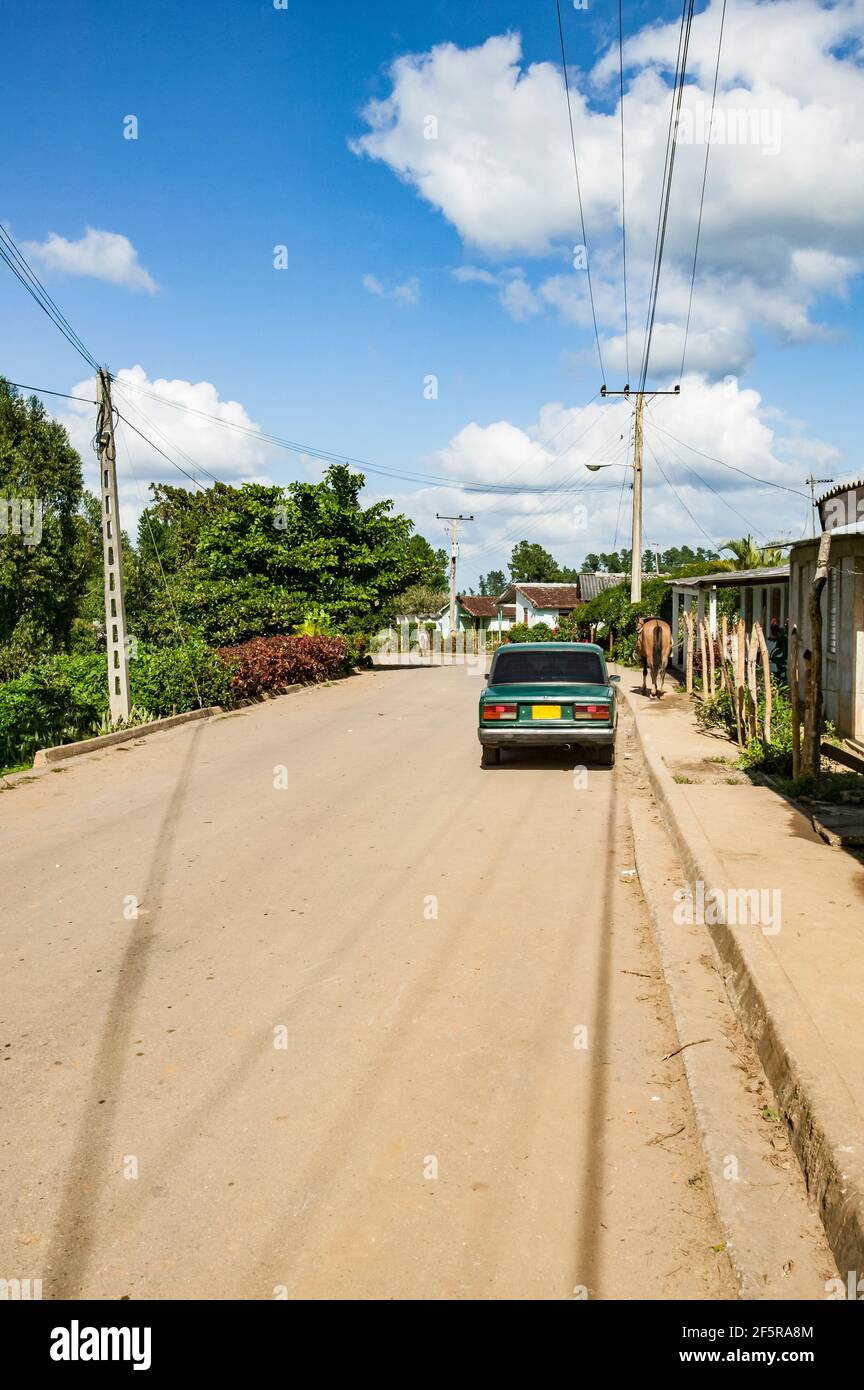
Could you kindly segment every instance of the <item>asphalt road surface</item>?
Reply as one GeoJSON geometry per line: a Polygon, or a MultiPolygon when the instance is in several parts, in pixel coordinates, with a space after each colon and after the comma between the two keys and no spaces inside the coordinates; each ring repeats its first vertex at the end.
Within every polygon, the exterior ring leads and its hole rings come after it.
{"type": "Polygon", "coordinates": [[[574,754],[511,752],[500,768],[481,770],[475,727],[479,678],[459,668],[378,670],[86,757],[0,794],[2,865],[0,1275],[43,1279],[44,1298],[668,1299],[734,1297],[690,1112],[681,1059],[661,1060],[677,1043],[633,863],[626,803],[637,759],[574,774],[574,754]]]}

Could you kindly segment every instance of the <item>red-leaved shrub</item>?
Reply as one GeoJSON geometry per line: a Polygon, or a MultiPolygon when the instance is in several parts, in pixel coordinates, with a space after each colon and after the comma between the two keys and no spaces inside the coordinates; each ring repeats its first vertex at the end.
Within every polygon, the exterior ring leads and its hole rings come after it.
{"type": "Polygon", "coordinates": [[[220,648],[220,656],[230,666],[232,687],[237,698],[256,698],[267,692],[280,690],[294,684],[320,682],[339,674],[348,668],[349,645],[340,637],[296,635],[254,638],[240,645],[220,648]]]}

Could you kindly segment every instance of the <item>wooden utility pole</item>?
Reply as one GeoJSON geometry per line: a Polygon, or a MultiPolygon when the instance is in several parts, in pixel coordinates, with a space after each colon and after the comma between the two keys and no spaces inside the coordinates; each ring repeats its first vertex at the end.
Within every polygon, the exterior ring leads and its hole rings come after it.
{"type": "Polygon", "coordinates": [[[831,538],[831,531],[823,531],[821,535],[816,567],[809,597],[809,617],[811,648],[811,656],[807,677],[804,729],[803,773],[811,773],[818,782],[821,770],[822,703],[823,696],[822,683],[823,624],[821,605],[822,593],[828,578],[831,538]]]}
{"type": "Polygon", "coordinates": [[[817,506],[815,496],[815,489],[817,485],[829,485],[834,479],[819,479],[811,474],[804,482],[810,487],[811,501],[811,534],[815,539],[816,531],[815,526],[817,510],[817,506]]]}
{"type": "Polygon", "coordinates": [[[641,602],[642,561],[642,470],[644,393],[640,392],[637,396],[634,443],[634,466],[631,541],[631,604],[641,602]]]}
{"type": "MultiPolygon", "coordinates": [[[[647,393],[640,391],[636,392],[636,411],[634,440],[632,525],[631,534],[631,593],[630,600],[632,604],[640,602],[642,594],[642,542],[643,520],[642,485],[643,467],[643,414],[646,398],[652,398],[656,395],[680,395],[680,385],[676,385],[673,390],[647,393]]],[[[623,390],[609,391],[604,384],[600,392],[601,397],[622,396],[629,400],[631,394],[629,384],[623,390]]]]}
{"type": "Polygon", "coordinates": [[[100,467],[101,513],[102,525],[106,643],[108,663],[109,706],[111,723],[128,722],[130,715],[127,638],[120,520],[116,470],[116,457],[110,384],[110,374],[106,368],[100,368],[97,378],[97,439],[100,467]]]}
{"type": "Polygon", "coordinates": [[[449,603],[450,636],[454,638],[457,630],[456,621],[456,586],[458,551],[458,529],[460,522],[474,520],[473,515],[446,516],[436,513],[436,518],[448,521],[450,525],[449,603]]]}

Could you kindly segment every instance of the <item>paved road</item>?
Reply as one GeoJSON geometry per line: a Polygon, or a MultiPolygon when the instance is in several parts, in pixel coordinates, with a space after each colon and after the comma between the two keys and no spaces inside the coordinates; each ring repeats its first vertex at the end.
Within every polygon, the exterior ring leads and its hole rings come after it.
{"type": "Polygon", "coordinates": [[[514,754],[501,768],[481,771],[474,727],[478,678],[459,668],[375,671],[86,758],[1,794],[3,968],[0,989],[2,1104],[0,1274],[43,1279],[44,1296],[316,1298],[574,1298],[710,1298],[734,1296],[701,1170],[680,1059],[660,1060],[676,1043],[633,865],[626,810],[636,759],[575,784],[571,756],[514,754]]]}

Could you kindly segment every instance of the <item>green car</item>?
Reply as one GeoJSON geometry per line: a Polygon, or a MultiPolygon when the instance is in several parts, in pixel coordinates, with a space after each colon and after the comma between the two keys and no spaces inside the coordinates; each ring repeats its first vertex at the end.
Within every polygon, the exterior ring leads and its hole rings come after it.
{"type": "Polygon", "coordinates": [[[504,747],[577,746],[595,748],[599,765],[614,767],[617,711],[615,684],[621,678],[608,675],[602,648],[589,643],[538,642],[506,644],[498,649],[493,659],[487,685],[480,698],[478,737],[482,747],[482,766],[487,767],[498,763],[504,747]]]}

